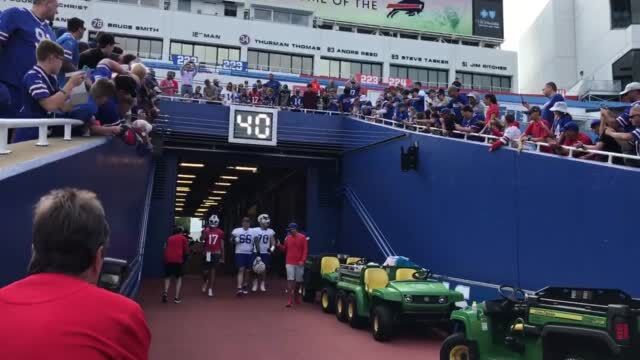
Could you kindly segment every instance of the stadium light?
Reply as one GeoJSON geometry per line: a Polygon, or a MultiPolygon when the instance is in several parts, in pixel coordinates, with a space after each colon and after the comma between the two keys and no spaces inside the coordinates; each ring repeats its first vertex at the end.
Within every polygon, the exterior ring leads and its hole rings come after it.
{"type": "Polygon", "coordinates": [[[191,179],[196,178],[196,175],[183,174],[179,174],[178,177],[180,178],[184,178],[191,179]]]}
{"type": "Polygon", "coordinates": [[[205,165],[201,163],[180,163],[180,166],[183,167],[203,168],[205,165]]]}
{"type": "Polygon", "coordinates": [[[233,185],[231,183],[221,182],[216,182],[215,185],[222,186],[229,186],[233,185]]]}
{"type": "Polygon", "coordinates": [[[177,183],[182,184],[187,184],[189,185],[193,184],[193,181],[189,180],[177,180],[177,183]]]}
{"type": "Polygon", "coordinates": [[[236,176],[220,176],[221,179],[230,180],[238,180],[238,177],[236,176]]]}
{"type": "Polygon", "coordinates": [[[176,191],[181,192],[189,192],[190,190],[190,188],[188,187],[178,187],[177,186],[176,191]]]}

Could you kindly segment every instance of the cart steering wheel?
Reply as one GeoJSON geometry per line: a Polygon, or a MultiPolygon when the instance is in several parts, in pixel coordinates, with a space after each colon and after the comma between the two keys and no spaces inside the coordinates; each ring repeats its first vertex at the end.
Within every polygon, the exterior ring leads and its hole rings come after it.
{"type": "Polygon", "coordinates": [[[526,297],[526,293],[521,289],[512,286],[502,285],[498,291],[501,296],[506,300],[511,303],[519,304],[524,303],[526,297]]]}
{"type": "Polygon", "coordinates": [[[429,269],[421,269],[416,271],[412,274],[412,278],[416,280],[425,280],[431,277],[432,273],[429,269]]]}

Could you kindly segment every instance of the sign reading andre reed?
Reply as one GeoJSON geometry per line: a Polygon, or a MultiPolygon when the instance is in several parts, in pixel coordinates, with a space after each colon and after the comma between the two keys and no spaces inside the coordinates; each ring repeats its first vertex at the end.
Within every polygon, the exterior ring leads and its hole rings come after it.
{"type": "Polygon", "coordinates": [[[229,135],[228,139],[229,143],[250,144],[254,145],[277,146],[277,126],[278,110],[271,108],[264,108],[234,105],[231,105],[229,119],[229,135]]]}

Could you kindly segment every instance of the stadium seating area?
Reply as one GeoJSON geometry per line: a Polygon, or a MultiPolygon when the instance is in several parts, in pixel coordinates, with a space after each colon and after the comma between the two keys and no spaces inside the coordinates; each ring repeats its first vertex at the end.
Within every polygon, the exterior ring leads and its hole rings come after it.
{"type": "MultiPolygon", "coordinates": [[[[20,64],[20,77],[5,75],[0,80],[6,90],[3,118],[35,118],[58,117],[81,120],[83,125],[73,127],[76,135],[119,136],[128,144],[149,148],[152,125],[160,113],[159,101],[163,97],[169,100],[276,107],[282,110],[320,112],[353,116],[361,119],[413,131],[486,143],[492,152],[504,146],[559,155],[631,166],[637,165],[640,136],[634,136],[636,129],[628,107],[619,114],[604,110],[600,120],[591,122],[589,134],[573,120],[565,100],[553,82],[548,83],[542,95],[550,100],[542,106],[531,106],[521,97],[527,116],[523,123],[508,113],[502,113],[496,95],[467,91],[457,78],[448,88],[430,88],[417,82],[410,85],[376,86],[374,91],[352,79],[313,79],[305,86],[282,84],[272,73],[265,79],[245,80],[239,83],[221,83],[215,78],[197,82],[196,77],[216,73],[191,61],[174,71],[168,71],[163,79],[156,78],[156,73],[133,54],[125,54],[116,46],[113,35],[101,31],[91,45],[80,42],[85,30],[83,20],[74,18],[69,20],[67,32],[58,37],[57,43],[45,41],[39,43],[37,56],[20,64]],[[20,95],[26,88],[29,95],[23,99],[20,95]],[[68,77],[74,70],[88,69],[68,77]]],[[[34,127],[14,131],[12,141],[17,142],[39,138],[34,127]]],[[[6,58],[20,54],[24,49],[1,38],[6,44],[2,56],[6,58]]],[[[8,10],[1,15],[5,21],[18,21],[24,12],[8,10]]],[[[628,102],[640,101],[640,89],[633,88],[624,93],[628,102]]],[[[19,34],[6,33],[8,38],[19,34]]]]}

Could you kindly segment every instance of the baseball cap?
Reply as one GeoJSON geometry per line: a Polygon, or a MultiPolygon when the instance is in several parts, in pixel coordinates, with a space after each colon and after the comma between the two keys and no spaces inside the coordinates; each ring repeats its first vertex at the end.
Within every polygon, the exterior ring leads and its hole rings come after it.
{"type": "Polygon", "coordinates": [[[298,225],[295,223],[290,223],[287,228],[287,230],[293,230],[298,228],[298,225]]]}
{"type": "Polygon", "coordinates": [[[474,92],[471,92],[466,96],[470,98],[478,99],[478,94],[474,92]]]}
{"type": "Polygon", "coordinates": [[[630,92],[633,91],[640,90],[640,82],[634,82],[627,84],[623,92],[620,93],[621,96],[625,95],[630,92]]]}
{"type": "Polygon", "coordinates": [[[563,127],[563,131],[574,131],[578,132],[579,131],[579,127],[577,123],[573,122],[569,122],[563,127]]]}
{"type": "Polygon", "coordinates": [[[601,122],[599,119],[595,119],[597,120],[592,121],[590,125],[591,128],[598,126],[600,126],[601,122]]]}
{"type": "Polygon", "coordinates": [[[532,106],[529,110],[525,112],[525,114],[529,115],[533,113],[541,113],[541,110],[539,106],[532,106]]]}
{"type": "Polygon", "coordinates": [[[569,113],[567,104],[565,103],[567,102],[558,102],[549,110],[552,111],[556,111],[564,113],[569,113]]]}

